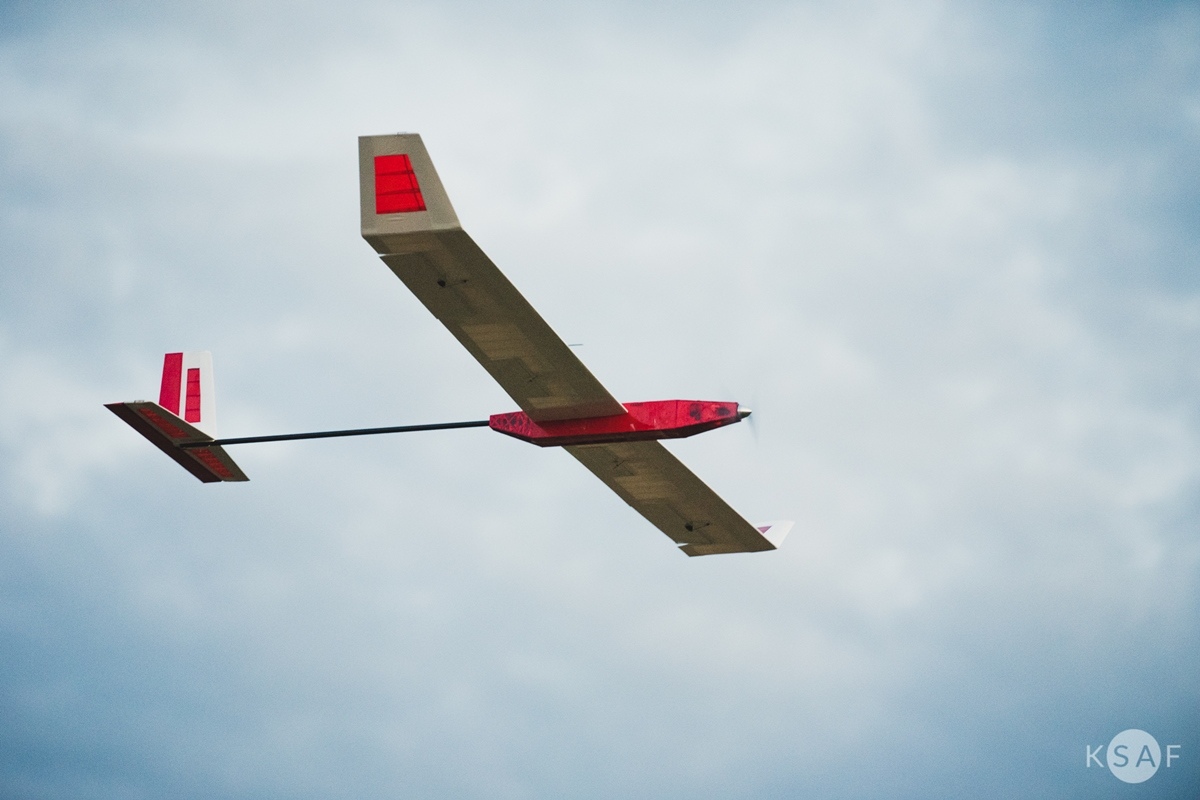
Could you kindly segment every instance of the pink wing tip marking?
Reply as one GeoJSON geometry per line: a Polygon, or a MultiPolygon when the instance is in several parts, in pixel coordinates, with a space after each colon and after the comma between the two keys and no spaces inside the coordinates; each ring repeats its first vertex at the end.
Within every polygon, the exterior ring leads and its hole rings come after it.
{"type": "Polygon", "coordinates": [[[409,156],[405,154],[375,156],[374,162],[376,214],[387,214],[413,212],[426,210],[426,206],[414,171],[409,156]]]}

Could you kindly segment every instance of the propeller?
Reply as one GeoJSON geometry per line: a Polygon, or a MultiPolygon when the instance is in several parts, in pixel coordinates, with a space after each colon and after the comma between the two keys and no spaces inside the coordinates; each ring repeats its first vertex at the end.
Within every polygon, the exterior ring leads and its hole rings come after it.
{"type": "Polygon", "coordinates": [[[759,437],[758,436],[757,419],[753,414],[752,408],[738,404],[738,416],[747,422],[757,447],[759,437]]]}

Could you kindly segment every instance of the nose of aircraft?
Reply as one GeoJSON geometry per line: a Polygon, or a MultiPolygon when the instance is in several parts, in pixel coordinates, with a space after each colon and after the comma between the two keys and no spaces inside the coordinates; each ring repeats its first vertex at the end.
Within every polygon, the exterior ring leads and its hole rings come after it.
{"type": "Polygon", "coordinates": [[[751,408],[744,407],[739,405],[737,412],[739,419],[745,419],[751,416],[752,412],[751,408]]]}

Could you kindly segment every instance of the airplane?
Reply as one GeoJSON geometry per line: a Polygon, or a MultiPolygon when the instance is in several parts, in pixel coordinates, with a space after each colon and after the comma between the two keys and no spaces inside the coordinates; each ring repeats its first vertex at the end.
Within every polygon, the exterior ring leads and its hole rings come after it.
{"type": "Polygon", "coordinates": [[[223,447],[234,444],[487,426],[496,431],[542,447],[562,447],[689,556],[777,550],[794,523],[786,520],[752,525],[659,443],[659,439],[682,438],[745,420],[752,411],[733,402],[678,400],[618,403],[461,227],[423,142],[417,133],[359,137],[361,234],[388,267],[506,391],[521,411],[491,415],[488,420],[219,439],[216,434],[212,360],[208,352],[166,354],[158,402],[136,401],[105,404],[113,412],[202,482],[236,482],[249,480],[223,447]]]}

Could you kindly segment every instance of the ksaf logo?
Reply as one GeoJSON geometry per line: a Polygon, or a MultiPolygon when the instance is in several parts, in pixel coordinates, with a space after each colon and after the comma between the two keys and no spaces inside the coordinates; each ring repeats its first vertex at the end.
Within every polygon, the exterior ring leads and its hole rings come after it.
{"type": "MultiPolygon", "coordinates": [[[[1144,782],[1155,775],[1163,761],[1164,754],[1155,738],[1145,731],[1138,729],[1127,729],[1115,735],[1106,748],[1102,745],[1094,749],[1089,745],[1085,745],[1087,756],[1087,767],[1091,768],[1094,764],[1101,767],[1107,766],[1114,776],[1125,783],[1135,784],[1144,782]],[[1105,751],[1105,762],[1101,761],[1100,754],[1105,751]]],[[[1180,744],[1166,745],[1165,766],[1169,768],[1179,757],[1180,744]]]]}

